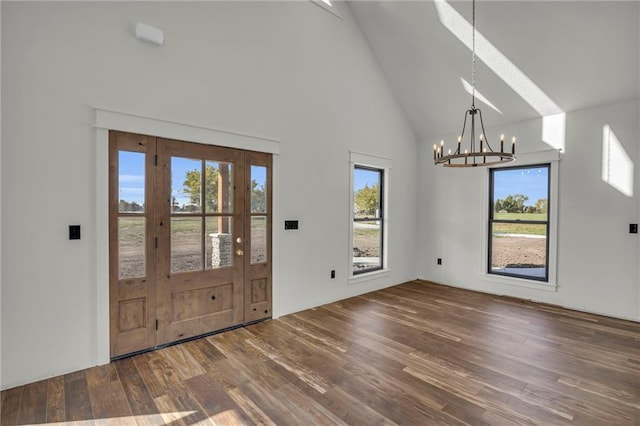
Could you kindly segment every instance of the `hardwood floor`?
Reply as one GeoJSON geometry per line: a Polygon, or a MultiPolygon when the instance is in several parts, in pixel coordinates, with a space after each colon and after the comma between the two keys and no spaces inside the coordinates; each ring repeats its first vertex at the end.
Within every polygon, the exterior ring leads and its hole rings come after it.
{"type": "Polygon", "coordinates": [[[416,281],[251,326],[118,361],[105,365],[2,392],[2,425],[72,422],[79,424],[277,424],[282,425],[343,424],[407,424],[416,425],[447,424],[640,425],[640,324],[416,281]]]}

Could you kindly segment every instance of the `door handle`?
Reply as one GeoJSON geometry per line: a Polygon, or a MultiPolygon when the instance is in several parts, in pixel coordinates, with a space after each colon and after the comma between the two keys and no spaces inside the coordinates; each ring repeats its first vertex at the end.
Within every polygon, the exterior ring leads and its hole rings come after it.
{"type": "Polygon", "coordinates": [[[237,249],[235,253],[238,256],[243,256],[244,254],[244,253],[242,249],[237,249]]]}

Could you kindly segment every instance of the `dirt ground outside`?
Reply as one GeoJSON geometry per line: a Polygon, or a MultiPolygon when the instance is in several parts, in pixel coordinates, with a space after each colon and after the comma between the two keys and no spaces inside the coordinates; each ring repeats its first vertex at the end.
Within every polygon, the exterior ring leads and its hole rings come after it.
{"type": "MultiPolygon", "coordinates": [[[[508,236],[496,236],[492,242],[492,268],[542,268],[546,266],[546,238],[540,238],[522,237],[508,236]]],[[[378,234],[357,232],[354,234],[353,251],[353,257],[379,257],[379,248],[380,246],[378,234]]]]}
{"type": "Polygon", "coordinates": [[[546,266],[546,238],[536,238],[507,236],[501,237],[497,236],[492,239],[492,268],[542,268],[546,266]]]}
{"type": "MultiPolygon", "coordinates": [[[[119,246],[119,279],[145,277],[144,231],[142,226],[133,226],[121,235],[119,246]]],[[[183,230],[182,232],[173,232],[171,238],[171,272],[185,272],[202,270],[202,259],[201,255],[202,249],[200,234],[183,230]]],[[[266,230],[262,228],[253,228],[251,234],[252,243],[250,249],[245,248],[245,255],[250,255],[252,263],[264,262],[267,256],[266,239],[266,230]]],[[[212,269],[212,255],[213,245],[208,234],[205,238],[205,252],[204,260],[206,269],[212,269]]],[[[231,254],[229,258],[235,258],[231,254]]]]}

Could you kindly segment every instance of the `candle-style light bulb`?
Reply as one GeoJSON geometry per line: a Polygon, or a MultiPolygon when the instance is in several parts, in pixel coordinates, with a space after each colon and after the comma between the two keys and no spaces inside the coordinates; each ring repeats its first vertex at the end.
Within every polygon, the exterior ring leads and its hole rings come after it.
{"type": "Polygon", "coordinates": [[[500,152],[504,152],[504,134],[501,134],[500,139],[500,152]]]}
{"type": "Polygon", "coordinates": [[[512,139],[512,154],[515,154],[515,145],[516,139],[514,136],[512,139]]]}
{"type": "Polygon", "coordinates": [[[436,160],[437,151],[437,147],[435,143],[433,146],[433,150],[434,150],[433,152],[434,160],[436,160]]]}
{"type": "Polygon", "coordinates": [[[451,149],[448,150],[448,155],[451,155],[452,153],[451,149]]]}

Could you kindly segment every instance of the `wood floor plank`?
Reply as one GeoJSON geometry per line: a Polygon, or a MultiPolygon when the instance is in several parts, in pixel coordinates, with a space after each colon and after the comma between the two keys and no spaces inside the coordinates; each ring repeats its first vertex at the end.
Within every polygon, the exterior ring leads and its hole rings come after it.
{"type": "Polygon", "coordinates": [[[126,394],[114,363],[106,365],[100,366],[88,369],[86,373],[88,389],[93,413],[95,419],[112,419],[116,420],[120,418],[132,416],[132,411],[126,394]]]}
{"type": "Polygon", "coordinates": [[[3,426],[12,426],[17,424],[18,417],[23,394],[25,386],[21,387],[18,387],[3,391],[4,396],[3,400],[3,404],[0,411],[0,424],[3,426]]]}
{"type": "Polygon", "coordinates": [[[233,399],[236,404],[241,408],[246,416],[255,424],[259,425],[272,426],[276,425],[256,403],[239,389],[235,388],[228,392],[229,397],[233,399]]]}
{"type": "Polygon", "coordinates": [[[46,415],[46,421],[49,423],[57,423],[65,421],[65,405],[64,382],[64,376],[59,376],[49,379],[47,382],[47,392],[46,415]]]}
{"type": "Polygon", "coordinates": [[[249,419],[243,411],[220,385],[218,381],[210,374],[204,374],[188,379],[186,382],[187,386],[194,398],[199,404],[207,415],[214,423],[229,424],[233,423],[242,424],[248,423],[249,419]]]}
{"type": "Polygon", "coordinates": [[[115,362],[107,365],[2,392],[2,425],[53,422],[85,424],[120,423],[189,425],[194,424],[293,424],[329,424],[368,425],[378,424],[497,425],[547,424],[560,425],[637,425],[640,418],[640,323],[604,317],[506,297],[493,296],[417,280],[397,286],[336,302],[268,321],[115,362]]]}
{"type": "Polygon", "coordinates": [[[46,380],[26,385],[23,392],[17,422],[19,424],[36,424],[46,422],[47,383],[46,380]]]}
{"type": "Polygon", "coordinates": [[[80,371],[65,376],[64,388],[65,396],[65,417],[66,421],[86,421],[94,419],[86,376],[86,371],[80,371]]]}
{"type": "Polygon", "coordinates": [[[187,380],[190,378],[206,373],[206,371],[183,345],[175,345],[161,350],[163,356],[171,365],[181,381],[187,380]]]}
{"type": "Polygon", "coordinates": [[[114,363],[120,380],[131,410],[132,415],[137,416],[152,416],[158,414],[157,408],[150,393],[145,384],[132,358],[128,358],[119,360],[114,363]]]}

